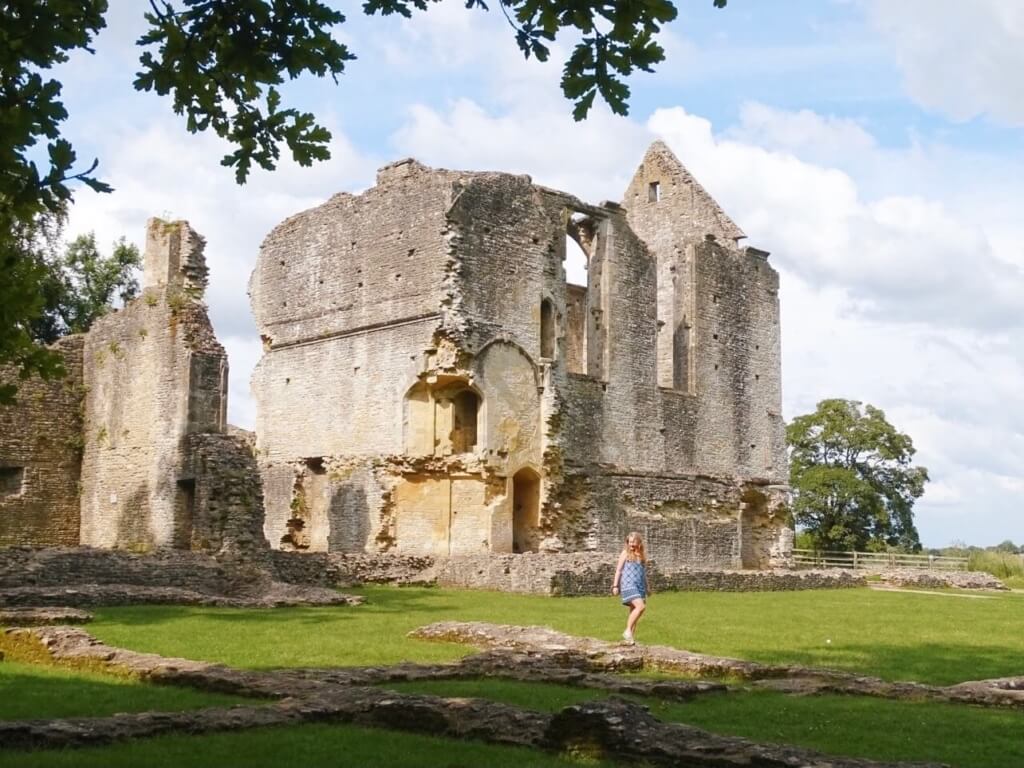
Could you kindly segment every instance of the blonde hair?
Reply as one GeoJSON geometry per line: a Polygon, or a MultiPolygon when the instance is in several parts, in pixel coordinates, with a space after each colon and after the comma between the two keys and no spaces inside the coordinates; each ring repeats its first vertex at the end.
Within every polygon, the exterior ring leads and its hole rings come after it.
{"type": "Polygon", "coordinates": [[[646,552],[644,542],[638,531],[632,531],[626,535],[625,544],[625,548],[628,560],[635,560],[641,562],[646,563],[646,552]],[[631,539],[635,541],[637,545],[637,549],[636,554],[630,549],[629,544],[631,539]]]}

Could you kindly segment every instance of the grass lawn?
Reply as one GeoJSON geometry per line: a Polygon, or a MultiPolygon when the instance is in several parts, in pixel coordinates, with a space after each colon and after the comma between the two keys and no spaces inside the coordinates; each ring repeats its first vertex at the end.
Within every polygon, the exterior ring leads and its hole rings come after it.
{"type": "MultiPolygon", "coordinates": [[[[758,741],[800,745],[836,755],[855,756],[885,761],[936,761],[966,768],[1004,768],[1011,765],[1024,765],[1024,740],[1019,736],[1024,726],[1024,713],[919,701],[898,701],[831,695],[796,697],[768,691],[745,691],[700,696],[687,703],[630,697],[650,707],[653,715],[664,721],[685,723],[718,733],[742,736],[758,741]]],[[[446,696],[484,698],[545,711],[556,711],[572,704],[603,697],[605,692],[564,686],[481,679],[390,683],[385,687],[400,691],[446,696]]]]}
{"type": "MultiPolygon", "coordinates": [[[[638,633],[641,641],[767,662],[792,662],[837,668],[889,678],[942,684],[1024,673],[1024,593],[1001,594],[989,599],[857,589],[851,590],[765,593],[667,593],[655,595],[638,633]]],[[[108,643],[133,649],[252,668],[391,664],[405,660],[428,662],[453,660],[474,650],[465,646],[417,641],[405,636],[411,629],[439,620],[476,620],[515,624],[544,624],[572,634],[617,639],[625,614],[612,597],[562,599],[456,590],[372,587],[359,591],[369,599],[366,606],[261,610],[158,606],[99,609],[89,631],[108,643]]],[[[1001,768],[1024,763],[1024,714],[960,706],[836,696],[789,697],[769,692],[751,691],[700,698],[687,704],[646,701],[657,717],[760,740],[798,744],[828,752],[894,760],[937,760],[971,768],[1001,768]]],[[[333,764],[343,755],[346,764],[372,766],[571,765],[540,753],[350,727],[308,726],[196,737],[172,736],[68,753],[0,753],[0,765],[84,765],[333,764]]],[[[19,664],[0,663],[12,677],[11,688],[0,691],[0,700],[17,703],[36,717],[62,714],[56,700],[85,702],[88,714],[160,707],[157,703],[130,704],[129,691],[142,689],[139,695],[191,697],[202,707],[214,697],[81,675],[61,681],[59,670],[33,668],[28,676],[19,664]],[[107,705],[93,687],[114,689],[107,705]]],[[[527,707],[552,709],[604,693],[489,680],[422,685],[417,690],[497,699],[527,707]]]]}
{"type": "Polygon", "coordinates": [[[232,696],[207,693],[187,689],[146,684],[135,680],[94,672],[3,660],[0,664],[0,720],[108,715],[125,712],[155,711],[177,711],[215,706],[252,705],[255,700],[232,696]]]}
{"type": "Polygon", "coordinates": [[[474,768],[481,766],[499,768],[610,768],[611,764],[591,761],[579,761],[521,748],[497,746],[344,725],[307,725],[196,736],[174,735],[79,750],[27,752],[0,752],[0,768],[178,768],[182,766],[243,766],[250,768],[353,766],[360,768],[474,768]]]}
{"type": "MultiPolygon", "coordinates": [[[[766,593],[663,593],[654,595],[637,634],[640,641],[772,663],[797,663],[842,669],[892,679],[944,684],[1024,673],[1024,593],[1011,593],[975,600],[939,595],[847,589],[840,590],[766,593]]],[[[552,598],[442,589],[370,587],[359,591],[369,599],[365,606],[260,610],[150,606],[101,609],[89,631],[108,643],[143,651],[215,661],[250,668],[387,664],[407,660],[430,662],[452,660],[473,651],[468,647],[411,640],[404,635],[412,629],[439,620],[476,620],[525,625],[541,623],[572,634],[617,639],[626,615],[613,598],[552,598]]]]}

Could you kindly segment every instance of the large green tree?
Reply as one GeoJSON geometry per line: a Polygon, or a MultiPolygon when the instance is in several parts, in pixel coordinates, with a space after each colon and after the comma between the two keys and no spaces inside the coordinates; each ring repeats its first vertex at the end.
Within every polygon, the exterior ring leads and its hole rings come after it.
{"type": "Polygon", "coordinates": [[[810,535],[817,548],[828,550],[881,550],[891,547],[913,552],[920,550],[920,543],[913,517],[913,504],[923,493],[928,476],[926,468],[911,465],[915,451],[911,438],[890,425],[881,409],[850,400],[828,399],[820,402],[814,412],[795,418],[787,428],[787,438],[790,449],[790,482],[793,493],[793,513],[797,526],[810,535]]]}
{"type": "Polygon", "coordinates": [[[42,285],[45,305],[42,314],[32,326],[32,335],[38,342],[51,343],[65,335],[87,331],[96,319],[108,313],[113,307],[116,298],[122,304],[137,296],[139,289],[137,270],[142,265],[138,248],[122,238],[113,244],[110,255],[105,256],[98,249],[94,232],[75,237],[62,251],[48,252],[45,256],[47,273],[42,285]]]}
{"type": "MultiPolygon", "coordinates": [[[[306,74],[337,79],[355,54],[331,35],[345,20],[343,13],[319,0],[151,0],[138,4],[150,27],[138,41],[141,53],[135,88],[170,96],[175,112],[184,115],[189,132],[212,130],[234,147],[222,160],[243,183],[254,164],[266,169],[275,169],[283,145],[302,166],[328,158],[331,135],[311,114],[284,105],[279,85],[306,74]]],[[[83,183],[100,192],[110,188],[95,176],[98,160],[82,168],[70,143],[61,136],[61,124],[68,115],[62,101],[62,83],[44,73],[77,50],[89,51],[94,36],[105,26],[108,0],[6,0],[0,4],[0,306],[0,363],[13,363],[24,377],[34,372],[51,376],[60,370],[57,359],[32,343],[30,327],[42,310],[41,283],[45,274],[27,258],[15,233],[40,217],[56,215],[71,197],[73,181],[83,183]]],[[[623,79],[635,70],[649,71],[665,58],[656,33],[678,13],[672,0],[497,0],[523,55],[547,61],[551,44],[563,31],[575,36],[573,51],[563,66],[562,87],[577,119],[585,118],[598,94],[617,113],[626,114],[630,92],[623,79]]],[[[368,15],[413,15],[440,0],[365,0],[361,10],[368,15]]],[[[485,0],[466,0],[467,9],[489,9],[485,0]]],[[[724,7],[728,0],[711,0],[716,7],[724,7]]]]}

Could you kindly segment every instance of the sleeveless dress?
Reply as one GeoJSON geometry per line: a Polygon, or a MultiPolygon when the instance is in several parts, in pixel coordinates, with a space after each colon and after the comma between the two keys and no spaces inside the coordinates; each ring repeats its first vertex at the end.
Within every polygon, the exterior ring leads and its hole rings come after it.
{"type": "Polygon", "coordinates": [[[646,598],[646,571],[645,564],[639,561],[625,560],[620,579],[620,590],[621,602],[627,605],[637,598],[646,598]]]}

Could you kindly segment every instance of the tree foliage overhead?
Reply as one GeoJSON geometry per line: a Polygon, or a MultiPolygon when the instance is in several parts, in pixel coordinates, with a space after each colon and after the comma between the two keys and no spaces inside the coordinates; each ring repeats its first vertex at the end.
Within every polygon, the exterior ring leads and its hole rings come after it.
{"type": "Polygon", "coordinates": [[[114,243],[110,256],[99,253],[94,232],[75,237],[62,252],[50,251],[45,257],[47,272],[42,284],[45,306],[42,314],[32,327],[33,338],[42,343],[51,343],[65,335],[86,332],[96,320],[109,312],[117,299],[122,305],[138,294],[139,286],[136,273],[142,262],[136,245],[126,243],[124,237],[114,243]]]}
{"type": "MultiPolygon", "coordinates": [[[[150,27],[138,42],[142,52],[134,87],[170,97],[174,111],[185,116],[189,132],[212,130],[233,146],[221,163],[233,169],[239,184],[245,181],[254,164],[270,171],[276,167],[283,144],[301,166],[329,158],[330,133],[312,114],[283,105],[280,84],[305,74],[336,79],[355,55],[331,34],[346,16],[320,0],[151,0],[138,4],[150,27]]],[[[60,82],[46,71],[67,61],[71,51],[91,51],[92,38],[105,26],[108,0],[8,0],[0,4],[0,276],[0,363],[13,363],[23,375],[55,375],[61,369],[57,357],[32,343],[31,328],[44,308],[40,290],[46,270],[28,257],[19,233],[32,228],[38,217],[56,216],[72,197],[70,183],[78,181],[102,192],[111,189],[95,176],[98,160],[82,168],[70,143],[61,136],[60,125],[67,117],[60,82]]],[[[630,91],[623,79],[635,70],[650,71],[665,58],[655,35],[678,14],[672,0],[497,0],[524,55],[546,61],[560,32],[578,38],[563,70],[562,87],[577,120],[585,118],[599,94],[615,113],[627,114],[630,91]]],[[[367,14],[410,16],[441,0],[365,0],[361,9],[367,14]]],[[[489,9],[486,0],[465,0],[467,9],[489,9]]],[[[724,7],[728,0],[712,0],[714,7],[724,7]]]]}
{"type": "Polygon", "coordinates": [[[920,542],[913,518],[913,504],[923,493],[928,476],[926,468],[911,464],[915,451],[911,438],[895,429],[880,409],[851,400],[831,399],[820,401],[814,413],[797,417],[787,428],[787,440],[790,447],[790,482],[793,492],[793,513],[797,526],[809,533],[818,549],[873,551],[894,547],[911,552],[920,551],[920,542]]]}

